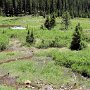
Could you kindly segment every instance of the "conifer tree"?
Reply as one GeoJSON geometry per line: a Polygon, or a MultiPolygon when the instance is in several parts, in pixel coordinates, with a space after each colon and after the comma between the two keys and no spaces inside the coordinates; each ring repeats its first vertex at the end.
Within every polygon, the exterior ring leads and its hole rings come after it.
{"type": "Polygon", "coordinates": [[[52,28],[56,25],[55,16],[53,14],[51,17],[50,24],[51,29],[52,28]]]}
{"type": "Polygon", "coordinates": [[[81,24],[78,24],[75,29],[75,32],[74,32],[71,44],[70,49],[73,50],[81,50],[86,47],[86,43],[85,45],[83,35],[82,29],[80,25],[81,24]]]}
{"type": "Polygon", "coordinates": [[[45,21],[44,25],[49,31],[50,27],[50,20],[48,16],[45,21]]]}
{"type": "Polygon", "coordinates": [[[63,13],[62,18],[62,23],[64,26],[65,30],[68,30],[68,27],[70,23],[70,15],[68,11],[67,11],[63,13]]]}
{"type": "Polygon", "coordinates": [[[56,23],[55,18],[55,16],[53,14],[51,17],[47,17],[45,22],[44,25],[48,30],[49,30],[54,27],[56,23]]]}
{"type": "Polygon", "coordinates": [[[37,15],[39,12],[39,15],[44,15],[42,14],[47,15],[54,13],[59,16],[61,16],[63,12],[67,10],[70,13],[71,17],[88,17],[89,19],[90,15],[90,0],[0,0],[0,7],[3,13],[3,15],[8,16],[18,16],[23,14],[24,15],[30,14],[31,15],[37,15]]]}

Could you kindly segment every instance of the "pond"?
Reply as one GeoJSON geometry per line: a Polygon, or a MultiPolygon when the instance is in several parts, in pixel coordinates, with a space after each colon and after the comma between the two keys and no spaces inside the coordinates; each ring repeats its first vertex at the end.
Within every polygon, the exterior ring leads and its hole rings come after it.
{"type": "Polygon", "coordinates": [[[25,30],[27,28],[20,26],[13,26],[15,27],[10,27],[10,29],[17,30],[17,29],[20,30],[25,30]]]}
{"type": "Polygon", "coordinates": [[[0,28],[9,28],[14,30],[17,29],[21,30],[25,30],[26,28],[20,25],[0,25],[0,28]]]}

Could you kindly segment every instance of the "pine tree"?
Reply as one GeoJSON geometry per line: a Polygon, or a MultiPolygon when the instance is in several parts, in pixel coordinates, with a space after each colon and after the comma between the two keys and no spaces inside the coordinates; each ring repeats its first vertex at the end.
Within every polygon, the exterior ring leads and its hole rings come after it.
{"type": "Polygon", "coordinates": [[[50,29],[50,18],[48,16],[45,21],[44,25],[49,31],[50,29]]]}
{"type": "Polygon", "coordinates": [[[67,10],[68,11],[70,12],[71,17],[88,17],[89,19],[90,15],[90,0],[0,0],[0,7],[2,11],[5,16],[12,16],[13,13],[16,17],[17,16],[21,14],[26,14],[24,15],[28,14],[35,15],[39,13],[39,15],[45,15],[52,14],[54,12],[56,15],[61,16],[63,12],[67,10]]]}
{"type": "Polygon", "coordinates": [[[54,0],[51,0],[50,7],[50,14],[54,13],[54,0]]]}
{"type": "Polygon", "coordinates": [[[55,16],[53,14],[51,17],[47,17],[45,22],[44,25],[48,30],[49,30],[55,26],[56,25],[55,16]]]}
{"type": "Polygon", "coordinates": [[[56,25],[55,16],[53,14],[51,17],[50,24],[51,29],[52,28],[56,25]]]}
{"type": "Polygon", "coordinates": [[[85,45],[84,41],[82,29],[80,25],[81,24],[78,24],[75,29],[75,32],[74,32],[71,44],[70,49],[73,50],[81,50],[87,46],[85,45]]]}
{"type": "Polygon", "coordinates": [[[68,30],[68,27],[70,23],[70,15],[68,11],[67,11],[63,13],[62,18],[62,23],[64,26],[65,30],[68,30]]]}

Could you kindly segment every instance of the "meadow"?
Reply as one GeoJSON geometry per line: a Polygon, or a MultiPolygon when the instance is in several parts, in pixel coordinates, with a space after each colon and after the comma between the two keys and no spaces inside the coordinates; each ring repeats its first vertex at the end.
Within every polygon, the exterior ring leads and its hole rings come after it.
{"type": "MultiPolygon", "coordinates": [[[[25,16],[23,17],[0,17],[0,25],[7,25],[7,27],[0,27],[0,50],[2,51],[3,52],[0,52],[0,60],[5,60],[10,57],[15,58],[19,56],[23,56],[25,54],[21,52],[4,52],[3,50],[6,49],[7,51],[10,46],[9,45],[9,41],[13,38],[14,38],[18,39],[24,47],[31,49],[32,47],[36,48],[36,50],[33,57],[36,57],[29,60],[18,61],[18,59],[16,62],[4,63],[0,65],[0,73],[1,75],[5,74],[9,72],[12,76],[19,76],[17,82],[23,82],[26,80],[36,81],[39,80],[43,81],[45,83],[52,84],[55,86],[53,87],[58,87],[62,85],[63,84],[68,84],[66,83],[73,84],[76,82],[79,85],[84,85],[90,88],[90,55],[90,19],[88,18],[77,18],[71,19],[71,24],[70,22],[69,30],[65,31],[66,30],[62,30],[61,19],[62,18],[56,18],[56,25],[53,29],[49,30],[48,30],[45,28],[43,28],[42,30],[41,25],[43,25],[45,20],[43,17],[36,16],[38,17],[30,16],[25,16]],[[85,43],[87,43],[87,47],[85,49],[78,51],[72,51],[69,49],[72,38],[73,32],[74,34],[75,26],[79,23],[80,23],[82,28],[83,28],[83,32],[86,39],[85,38],[85,43]],[[35,41],[32,45],[27,44],[26,42],[26,38],[28,30],[33,30],[35,41]],[[9,25],[20,25],[27,28],[26,30],[12,30],[9,25]],[[42,58],[43,57],[45,61],[47,57],[49,57],[53,60],[50,60],[45,63],[44,62],[42,58]],[[77,75],[77,79],[73,81],[74,78],[73,73],[76,73],[77,75]],[[88,80],[85,79],[88,78],[88,80]]],[[[13,89],[2,85],[1,87],[0,85],[0,90],[15,90],[13,89]]],[[[24,89],[19,89],[22,90],[24,89]]]]}

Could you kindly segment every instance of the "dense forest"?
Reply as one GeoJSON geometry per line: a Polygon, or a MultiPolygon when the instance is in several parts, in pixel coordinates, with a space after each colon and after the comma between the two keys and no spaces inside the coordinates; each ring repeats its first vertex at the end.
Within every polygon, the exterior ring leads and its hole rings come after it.
{"type": "Polygon", "coordinates": [[[0,0],[0,14],[6,16],[14,16],[27,15],[31,15],[29,14],[36,15],[40,15],[44,16],[48,14],[55,13],[57,17],[58,16],[61,16],[63,12],[67,10],[70,14],[72,17],[90,17],[90,0],[0,0]]]}

